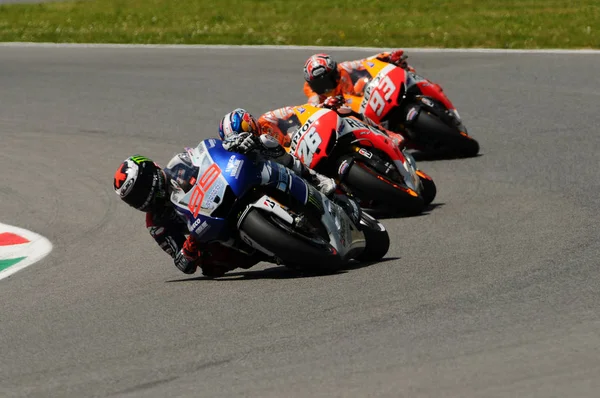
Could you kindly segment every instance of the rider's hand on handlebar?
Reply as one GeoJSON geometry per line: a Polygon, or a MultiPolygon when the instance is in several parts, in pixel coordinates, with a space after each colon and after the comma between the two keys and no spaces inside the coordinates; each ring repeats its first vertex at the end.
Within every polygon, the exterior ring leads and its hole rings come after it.
{"type": "Polygon", "coordinates": [[[246,137],[242,139],[239,145],[239,151],[244,154],[249,152],[257,147],[257,143],[256,139],[254,135],[250,133],[246,136],[246,137]]]}
{"type": "Polygon", "coordinates": [[[257,141],[255,136],[251,133],[244,133],[224,142],[223,146],[226,150],[240,153],[245,154],[249,152],[257,147],[257,141]]]}
{"type": "Polygon", "coordinates": [[[323,108],[331,109],[332,110],[336,110],[343,106],[345,101],[344,100],[343,96],[339,95],[337,96],[333,96],[327,97],[324,101],[322,105],[323,108]]]}
{"type": "Polygon", "coordinates": [[[408,65],[406,60],[408,55],[404,54],[404,50],[396,50],[390,54],[389,61],[389,62],[394,64],[395,65],[404,69],[406,69],[408,65]]]}

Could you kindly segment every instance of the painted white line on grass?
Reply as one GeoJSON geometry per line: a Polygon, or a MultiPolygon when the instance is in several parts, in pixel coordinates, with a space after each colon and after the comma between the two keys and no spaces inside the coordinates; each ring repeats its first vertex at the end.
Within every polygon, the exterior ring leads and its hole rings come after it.
{"type": "MultiPolygon", "coordinates": [[[[0,47],[26,47],[49,48],[105,48],[109,49],[130,48],[161,49],[229,49],[298,50],[323,51],[353,51],[376,52],[388,50],[392,50],[392,48],[382,47],[362,47],[340,46],[317,46],[279,45],[215,45],[187,44],[123,44],[101,43],[47,43],[25,42],[5,42],[0,44],[0,47]]],[[[423,48],[397,47],[409,52],[432,53],[484,53],[507,54],[590,54],[596,55],[600,54],[600,49],[507,49],[485,48],[423,48]]]]}
{"type": "Polygon", "coordinates": [[[17,262],[0,271],[0,280],[5,278],[33,264],[48,255],[51,251],[53,246],[48,239],[36,233],[22,228],[0,223],[0,234],[7,233],[14,234],[24,238],[29,242],[23,243],[0,246],[0,262],[10,262],[15,259],[24,258],[17,262]]]}

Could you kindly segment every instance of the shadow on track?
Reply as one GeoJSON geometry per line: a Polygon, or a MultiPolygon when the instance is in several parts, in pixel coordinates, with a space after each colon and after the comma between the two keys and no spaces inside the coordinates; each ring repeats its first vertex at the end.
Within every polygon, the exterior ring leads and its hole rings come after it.
{"type": "Polygon", "coordinates": [[[431,211],[438,207],[441,207],[445,205],[445,203],[430,203],[420,214],[412,215],[404,215],[393,211],[379,210],[369,210],[368,213],[374,217],[379,220],[399,219],[406,218],[410,218],[421,217],[429,215],[431,211]]]}
{"type": "Polygon", "coordinates": [[[416,151],[411,153],[416,162],[425,161],[433,161],[452,160],[456,160],[465,161],[471,159],[475,159],[484,155],[481,152],[474,156],[462,157],[455,154],[451,152],[445,152],[441,151],[437,152],[427,152],[416,151]]]}
{"type": "Polygon", "coordinates": [[[390,261],[398,260],[400,257],[387,257],[378,261],[370,262],[353,262],[347,266],[335,272],[329,273],[304,272],[300,270],[296,270],[283,266],[276,266],[260,270],[255,270],[230,272],[221,277],[216,278],[212,278],[204,276],[189,278],[170,280],[166,281],[167,283],[180,282],[203,281],[218,281],[222,282],[231,281],[242,281],[260,279],[295,279],[317,277],[326,277],[344,274],[350,271],[355,270],[390,261]]]}

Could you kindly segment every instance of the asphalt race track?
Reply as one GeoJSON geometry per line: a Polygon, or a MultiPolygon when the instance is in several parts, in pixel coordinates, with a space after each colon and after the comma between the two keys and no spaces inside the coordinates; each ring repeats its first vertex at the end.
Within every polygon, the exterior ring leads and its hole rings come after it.
{"type": "MultiPolygon", "coordinates": [[[[431,210],[421,217],[383,220],[394,240],[385,262],[323,277],[301,277],[269,263],[213,281],[180,273],[145,231],[144,216],[121,203],[111,189],[116,166],[131,153],[142,153],[163,164],[181,148],[216,134],[219,117],[239,105],[256,114],[287,104],[301,103],[302,63],[313,51],[294,50],[43,48],[0,47],[0,169],[0,221],[26,228],[50,238],[55,250],[46,258],[0,282],[0,396],[63,397],[219,397],[349,397],[596,397],[600,388],[600,288],[599,195],[600,55],[410,53],[409,62],[425,75],[441,83],[482,148],[480,157],[469,159],[418,162],[437,182],[438,195],[431,210]]],[[[357,59],[367,52],[334,52],[339,59],[357,59]]]]}

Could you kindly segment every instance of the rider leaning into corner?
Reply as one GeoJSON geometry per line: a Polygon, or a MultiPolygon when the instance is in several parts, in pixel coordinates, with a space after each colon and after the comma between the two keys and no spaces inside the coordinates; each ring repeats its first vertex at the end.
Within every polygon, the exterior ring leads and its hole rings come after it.
{"type": "MultiPolygon", "coordinates": [[[[146,213],[146,225],[151,236],[161,248],[172,257],[177,268],[187,274],[194,274],[199,266],[204,276],[218,277],[238,267],[249,269],[263,259],[259,255],[249,256],[216,242],[199,242],[190,236],[184,236],[187,229],[186,223],[179,217],[169,199],[172,190],[186,183],[194,176],[190,175],[191,161],[186,152],[175,154],[164,169],[150,159],[138,155],[129,157],[118,167],[114,178],[113,187],[119,198],[132,207],[146,213]]],[[[288,153],[272,138],[265,136],[259,137],[257,120],[243,109],[238,108],[223,117],[219,127],[219,135],[226,150],[238,152],[273,160],[288,168],[315,186],[325,195],[336,200],[349,214],[356,215],[359,211],[351,201],[335,195],[336,185],[334,180],[317,173],[303,165],[298,159],[288,153]]]]}
{"type": "Polygon", "coordinates": [[[328,97],[333,97],[341,95],[345,93],[357,94],[361,92],[364,87],[364,80],[360,79],[354,84],[351,77],[353,73],[364,70],[362,62],[371,59],[375,59],[393,64],[404,69],[414,71],[414,69],[406,62],[407,56],[403,50],[396,50],[391,52],[382,52],[366,58],[353,61],[337,62],[330,55],[323,53],[315,54],[308,58],[304,65],[304,92],[310,104],[315,105],[322,103],[328,97]]]}
{"type": "MultiPolygon", "coordinates": [[[[309,104],[333,110],[343,117],[354,117],[382,131],[393,139],[395,143],[401,150],[404,146],[404,139],[400,134],[392,132],[379,125],[374,124],[371,120],[356,112],[346,105],[342,93],[359,93],[364,87],[364,80],[358,80],[356,86],[352,82],[351,73],[363,70],[362,61],[370,59],[376,59],[393,64],[408,70],[415,70],[405,62],[407,57],[401,49],[391,52],[382,52],[364,59],[338,63],[327,54],[315,54],[306,61],[304,67],[304,92],[308,99],[309,104]]],[[[260,126],[261,133],[276,138],[280,145],[286,147],[290,146],[291,136],[298,127],[299,123],[292,106],[286,106],[265,113],[259,117],[258,122],[260,126]]]]}
{"type": "MultiPolygon", "coordinates": [[[[259,117],[258,122],[260,129],[260,134],[272,137],[283,147],[289,147],[291,143],[291,137],[297,130],[301,124],[292,106],[286,106],[265,113],[259,117]]],[[[345,104],[343,96],[337,96],[333,97],[328,97],[320,104],[315,106],[329,109],[334,111],[341,117],[354,117],[373,127],[374,127],[388,135],[401,150],[405,146],[404,138],[399,134],[388,130],[379,125],[375,124],[367,118],[360,114],[355,112],[345,104]]]]}

